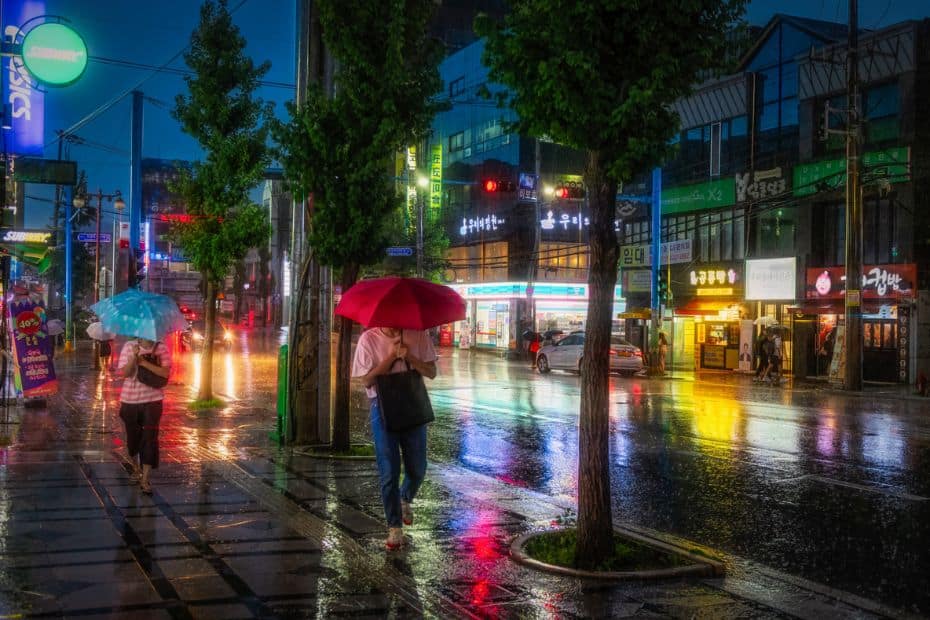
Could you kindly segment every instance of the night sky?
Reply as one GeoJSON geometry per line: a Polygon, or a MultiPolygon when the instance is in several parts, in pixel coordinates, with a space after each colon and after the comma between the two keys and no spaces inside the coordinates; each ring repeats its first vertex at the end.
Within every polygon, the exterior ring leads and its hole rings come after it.
{"type": "MultiPolygon", "coordinates": [[[[70,87],[50,89],[45,98],[46,157],[56,157],[55,130],[71,127],[101,105],[144,81],[138,88],[154,101],[145,102],[143,156],[173,159],[195,159],[200,153],[195,143],[182,132],[170,115],[175,95],[186,90],[181,76],[161,73],[151,77],[152,70],[111,64],[110,60],[160,66],[183,50],[196,23],[200,4],[197,0],[45,0],[47,14],[64,16],[85,39],[92,59],[82,79],[70,87]]],[[[130,97],[125,98],[76,133],[89,144],[71,146],[70,156],[88,174],[89,188],[110,193],[119,188],[129,198],[130,97]]],[[[289,85],[294,83],[295,0],[229,0],[236,21],[248,41],[248,51],[256,61],[271,60],[272,68],[265,80],[289,85]]],[[[846,20],[847,0],[755,0],[749,5],[748,16],[752,24],[764,24],[776,12],[841,22],[846,20]]],[[[920,18],[929,13],[917,3],[887,0],[865,0],[860,3],[860,25],[864,28],[883,27],[905,19],[920,18]]],[[[47,201],[27,199],[26,224],[32,229],[46,226],[51,208],[47,201]]],[[[264,87],[259,96],[276,103],[277,114],[284,116],[284,102],[293,98],[293,90],[283,87],[264,87]]],[[[26,197],[46,198],[52,194],[46,187],[30,185],[26,197]]],[[[183,60],[179,55],[168,67],[183,70],[183,60]]]]}

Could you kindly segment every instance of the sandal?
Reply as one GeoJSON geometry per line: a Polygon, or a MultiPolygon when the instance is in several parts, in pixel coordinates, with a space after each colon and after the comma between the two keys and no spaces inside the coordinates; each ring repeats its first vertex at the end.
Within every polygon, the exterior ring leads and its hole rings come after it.
{"type": "Polygon", "coordinates": [[[150,482],[146,481],[140,480],[140,489],[144,495],[153,495],[153,490],[150,482]]]}
{"type": "Polygon", "coordinates": [[[130,474],[129,478],[130,482],[134,484],[138,484],[141,480],[142,474],[138,471],[134,471],[134,472],[130,474]]]}

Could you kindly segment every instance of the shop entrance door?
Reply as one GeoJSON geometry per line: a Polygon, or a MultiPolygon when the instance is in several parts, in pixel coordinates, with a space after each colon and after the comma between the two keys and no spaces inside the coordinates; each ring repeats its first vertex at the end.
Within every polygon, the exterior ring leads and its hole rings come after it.
{"type": "Polygon", "coordinates": [[[863,321],[863,379],[867,381],[898,382],[896,353],[897,329],[897,319],[868,319],[863,321]]]}

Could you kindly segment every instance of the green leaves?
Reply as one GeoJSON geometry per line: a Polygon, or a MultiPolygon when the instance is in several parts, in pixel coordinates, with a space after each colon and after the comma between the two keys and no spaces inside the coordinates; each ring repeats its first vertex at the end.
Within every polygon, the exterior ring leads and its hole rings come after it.
{"type": "Polygon", "coordinates": [[[205,153],[205,160],[194,163],[190,170],[181,168],[180,178],[173,187],[185,200],[190,221],[173,224],[171,235],[182,247],[197,270],[216,284],[223,279],[234,261],[242,259],[250,248],[264,244],[271,232],[264,211],[251,203],[248,192],[261,181],[269,160],[266,144],[271,107],[253,96],[259,80],[271,66],[266,62],[257,66],[244,54],[245,40],[233,23],[225,0],[207,0],[201,8],[200,23],[192,35],[190,48],[184,59],[195,75],[185,78],[189,92],[178,96],[173,114],[185,131],[197,140],[205,153]]]}
{"type": "Polygon", "coordinates": [[[385,226],[391,213],[403,204],[396,192],[393,181],[393,155],[427,130],[437,106],[431,99],[442,87],[437,68],[442,46],[428,37],[428,23],[433,7],[433,0],[386,0],[378,3],[365,0],[322,0],[318,1],[324,41],[339,65],[332,97],[319,86],[312,84],[302,107],[289,106],[290,121],[273,125],[273,134],[279,145],[277,155],[294,196],[307,198],[312,194],[314,207],[309,242],[322,262],[338,268],[350,264],[369,264],[382,259],[385,245],[385,226]]]}
{"type": "Polygon", "coordinates": [[[531,135],[547,135],[557,142],[583,150],[598,152],[613,181],[623,182],[659,163],[668,153],[666,143],[678,127],[678,118],[670,107],[675,100],[688,94],[701,71],[714,68],[725,47],[724,34],[740,14],[745,0],[676,0],[660,3],[646,3],[636,0],[594,0],[582,3],[565,0],[517,0],[503,25],[482,18],[475,25],[488,39],[484,61],[490,68],[493,79],[510,87],[508,103],[520,115],[520,128],[531,135]]]}

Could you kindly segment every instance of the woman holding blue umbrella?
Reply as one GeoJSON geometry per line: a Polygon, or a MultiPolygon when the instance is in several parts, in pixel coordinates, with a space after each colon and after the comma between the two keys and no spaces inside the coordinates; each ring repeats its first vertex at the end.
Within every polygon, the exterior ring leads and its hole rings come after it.
{"type": "Polygon", "coordinates": [[[120,416],[125,425],[128,451],[134,471],[130,478],[133,482],[138,481],[143,494],[151,494],[152,490],[149,478],[151,470],[159,467],[158,433],[164,398],[163,388],[169,376],[171,360],[169,351],[164,343],[140,338],[126,342],[122,348],[118,364],[118,371],[124,378],[120,399],[120,416]]]}
{"type": "Polygon", "coordinates": [[[101,327],[109,333],[130,337],[121,350],[117,370],[124,378],[120,399],[120,415],[126,427],[127,448],[134,470],[131,479],[139,482],[142,492],[151,495],[150,472],[159,465],[158,434],[164,396],[163,389],[168,381],[171,361],[170,354],[162,339],[169,333],[185,328],[187,323],[174,300],[166,296],[130,289],[124,292],[95,304],[91,308],[100,319],[101,327]]]}

